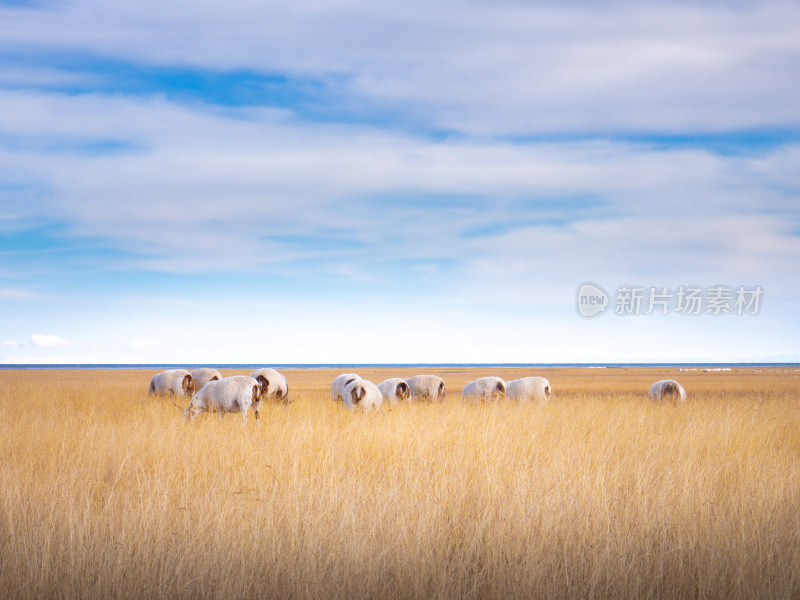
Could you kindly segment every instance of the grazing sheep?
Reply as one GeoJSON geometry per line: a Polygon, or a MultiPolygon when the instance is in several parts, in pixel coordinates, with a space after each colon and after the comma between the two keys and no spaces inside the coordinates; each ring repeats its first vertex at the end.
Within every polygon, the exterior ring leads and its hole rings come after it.
{"type": "Polygon", "coordinates": [[[362,379],[359,375],[350,373],[351,374],[342,374],[336,377],[332,383],[331,390],[332,399],[336,401],[344,401],[343,394],[345,388],[350,382],[362,379]]]}
{"type": "Polygon", "coordinates": [[[377,386],[383,397],[383,399],[392,403],[396,403],[400,400],[408,400],[411,396],[410,390],[408,384],[402,378],[391,378],[382,382],[377,386]]]}
{"type": "Polygon", "coordinates": [[[684,401],[687,395],[683,387],[676,381],[669,378],[664,380],[660,380],[652,384],[649,389],[649,397],[653,400],[659,401],[664,400],[670,400],[674,402],[679,401],[684,401]]]}
{"type": "Polygon", "coordinates": [[[358,379],[349,382],[343,392],[343,399],[348,409],[353,410],[357,408],[365,410],[380,408],[383,398],[382,394],[376,385],[368,380],[358,379]]]}
{"type": "Polygon", "coordinates": [[[405,380],[407,383],[411,392],[412,398],[416,399],[439,400],[444,400],[446,392],[444,380],[438,376],[432,375],[418,375],[405,380]]]}
{"type": "Polygon", "coordinates": [[[195,385],[191,374],[186,369],[174,369],[165,371],[154,376],[150,381],[148,393],[155,394],[185,395],[190,396],[195,392],[195,385]]]}
{"type": "Polygon", "coordinates": [[[206,411],[218,412],[220,418],[227,412],[241,412],[243,422],[247,423],[247,411],[252,405],[256,419],[258,419],[258,410],[261,398],[261,387],[258,381],[248,376],[233,376],[211,381],[193,395],[190,405],[184,412],[185,416],[195,416],[200,413],[206,411]]]}
{"type": "Polygon", "coordinates": [[[465,401],[485,401],[505,398],[506,388],[505,382],[501,378],[493,376],[488,376],[477,379],[470,382],[463,388],[461,399],[465,401]]]}
{"type": "Polygon", "coordinates": [[[209,368],[199,368],[192,371],[191,375],[195,385],[195,390],[200,390],[209,381],[222,379],[222,375],[217,369],[209,368]]]}
{"type": "Polygon", "coordinates": [[[254,378],[262,385],[262,399],[266,399],[271,398],[276,401],[280,401],[285,403],[289,403],[289,392],[287,380],[284,375],[273,369],[269,368],[260,368],[252,372],[250,376],[254,378]]]}
{"type": "Polygon", "coordinates": [[[544,402],[550,400],[551,390],[550,383],[548,379],[541,377],[527,377],[506,382],[506,397],[516,401],[527,401],[527,400],[544,402]]]}

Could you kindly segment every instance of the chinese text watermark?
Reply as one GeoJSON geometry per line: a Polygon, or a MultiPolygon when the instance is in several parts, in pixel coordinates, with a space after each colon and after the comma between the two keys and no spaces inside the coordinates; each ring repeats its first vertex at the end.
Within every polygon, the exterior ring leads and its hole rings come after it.
{"type": "Polygon", "coordinates": [[[591,318],[609,310],[619,316],[635,316],[657,314],[677,314],[685,316],[725,316],[729,315],[742,316],[753,316],[759,314],[762,307],[764,290],[760,285],[750,286],[741,285],[737,286],[715,285],[706,287],[691,285],[683,285],[673,289],[666,286],[646,286],[624,285],[617,288],[612,297],[597,284],[587,282],[578,287],[576,298],[576,308],[581,316],[591,318]]]}

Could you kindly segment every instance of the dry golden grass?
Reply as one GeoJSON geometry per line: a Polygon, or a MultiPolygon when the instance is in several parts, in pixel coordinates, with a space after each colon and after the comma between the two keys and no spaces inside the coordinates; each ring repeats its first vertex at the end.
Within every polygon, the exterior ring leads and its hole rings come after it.
{"type": "MultiPolygon", "coordinates": [[[[547,405],[463,405],[456,399],[464,382],[490,372],[508,379],[529,374],[518,369],[468,370],[437,369],[447,382],[450,397],[444,404],[406,404],[371,414],[351,414],[328,399],[333,371],[286,371],[294,404],[263,407],[260,421],[206,415],[186,424],[170,400],[145,396],[152,371],[0,371],[0,598],[252,598],[256,597],[417,598],[800,598],[800,373],[676,373],[674,369],[538,370],[550,378],[556,397],[547,405]],[[691,397],[684,405],[654,405],[645,396],[650,382],[668,376],[679,378],[691,397]]],[[[407,371],[364,369],[362,375],[375,381],[407,371]]]]}

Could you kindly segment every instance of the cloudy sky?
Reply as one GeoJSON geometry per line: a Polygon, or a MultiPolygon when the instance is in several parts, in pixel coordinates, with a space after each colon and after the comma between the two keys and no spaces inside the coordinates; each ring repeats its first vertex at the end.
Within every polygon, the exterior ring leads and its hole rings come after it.
{"type": "Polygon", "coordinates": [[[415,0],[387,3],[341,0],[256,1],[0,0],[0,363],[246,363],[800,361],[800,6],[795,2],[558,2],[415,0]],[[649,289],[714,288],[732,289],[732,309],[738,287],[763,289],[757,314],[684,314],[616,315],[618,288],[643,287],[646,313],[649,289]],[[610,294],[608,310],[588,320],[578,314],[575,294],[583,282],[593,282],[610,294]]]}

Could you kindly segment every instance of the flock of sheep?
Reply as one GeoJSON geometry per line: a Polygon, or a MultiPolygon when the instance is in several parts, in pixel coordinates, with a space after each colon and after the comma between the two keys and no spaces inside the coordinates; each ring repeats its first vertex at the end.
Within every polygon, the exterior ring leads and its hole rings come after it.
{"type": "Polygon", "coordinates": [[[243,420],[246,424],[248,411],[252,405],[256,420],[261,401],[271,400],[288,403],[289,393],[287,380],[282,374],[271,368],[256,369],[250,376],[239,376],[223,377],[218,370],[210,368],[201,368],[190,372],[184,369],[171,369],[158,374],[152,378],[148,390],[150,394],[163,394],[184,395],[192,397],[190,404],[184,412],[184,416],[194,416],[205,411],[218,412],[221,416],[226,412],[241,412],[243,420]]]}
{"type": "MultiPolygon", "coordinates": [[[[226,412],[240,412],[246,424],[248,411],[252,407],[257,420],[261,401],[289,402],[289,391],[286,377],[272,368],[258,368],[248,376],[223,377],[217,369],[201,368],[190,372],[184,369],[171,369],[155,375],[150,382],[149,393],[191,396],[190,404],[184,411],[183,415],[193,417],[204,411],[216,412],[221,416],[226,412]]],[[[395,404],[400,401],[419,400],[443,400],[445,396],[445,381],[436,375],[418,375],[407,379],[391,378],[376,385],[354,373],[338,375],[331,384],[331,395],[334,401],[342,402],[350,410],[358,409],[367,410],[380,408],[383,403],[395,404]]],[[[550,382],[544,377],[526,377],[506,382],[499,377],[490,376],[473,380],[464,387],[461,396],[463,401],[483,402],[507,398],[517,401],[533,401],[546,402],[551,396],[550,382]]],[[[649,398],[659,401],[663,400],[682,401],[686,399],[685,389],[676,380],[666,379],[651,384],[649,398]]]]}

